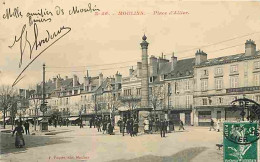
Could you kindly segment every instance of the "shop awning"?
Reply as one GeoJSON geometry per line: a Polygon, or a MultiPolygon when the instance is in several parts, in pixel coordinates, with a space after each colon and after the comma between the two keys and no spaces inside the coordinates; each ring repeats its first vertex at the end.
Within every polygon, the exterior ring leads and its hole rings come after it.
{"type": "Polygon", "coordinates": [[[80,118],[78,117],[71,117],[70,116],[69,121],[74,121],[80,118]]]}
{"type": "Polygon", "coordinates": [[[129,111],[131,109],[129,107],[123,106],[121,107],[120,108],[119,106],[118,111],[129,111]]]}
{"type": "MultiPolygon", "coordinates": [[[[9,120],[10,118],[11,117],[7,117],[6,116],[5,121],[9,120]]],[[[2,121],[3,123],[4,119],[1,119],[0,121],[2,121]]]]}

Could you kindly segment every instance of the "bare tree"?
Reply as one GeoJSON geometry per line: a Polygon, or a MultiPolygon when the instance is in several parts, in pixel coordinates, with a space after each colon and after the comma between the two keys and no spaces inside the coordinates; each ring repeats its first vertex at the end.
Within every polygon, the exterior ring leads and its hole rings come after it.
{"type": "Polygon", "coordinates": [[[153,108],[154,111],[157,110],[158,107],[162,106],[162,101],[164,97],[163,95],[165,94],[163,92],[164,90],[162,86],[154,86],[153,88],[152,86],[152,91],[150,95],[150,103],[153,108]]]}
{"type": "Polygon", "coordinates": [[[15,98],[17,95],[17,90],[14,88],[10,86],[4,85],[3,84],[0,88],[0,111],[4,112],[3,113],[3,115],[4,121],[3,119],[4,128],[5,130],[5,124],[6,126],[5,120],[7,113],[7,111],[11,109],[13,114],[14,112],[15,111],[11,108],[14,108],[15,98]]]}
{"type": "Polygon", "coordinates": [[[112,112],[111,113],[112,121],[114,127],[115,124],[115,111],[119,110],[118,109],[122,104],[123,103],[119,100],[117,95],[115,94],[113,94],[113,98],[111,95],[110,98],[110,104],[112,112]]]}
{"type": "Polygon", "coordinates": [[[125,96],[121,98],[121,102],[126,106],[130,108],[131,115],[133,115],[133,110],[134,110],[138,107],[140,107],[141,99],[141,97],[139,96],[135,96],[131,95],[129,96],[125,96]]]}

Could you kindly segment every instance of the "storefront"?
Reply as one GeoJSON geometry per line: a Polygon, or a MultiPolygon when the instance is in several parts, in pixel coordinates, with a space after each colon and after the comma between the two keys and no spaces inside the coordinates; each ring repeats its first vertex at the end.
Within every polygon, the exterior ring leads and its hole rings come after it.
{"type": "Polygon", "coordinates": [[[192,110],[175,109],[176,110],[171,110],[169,116],[169,120],[173,121],[174,125],[179,125],[180,120],[182,120],[185,125],[191,125],[192,123],[192,110]]]}
{"type": "Polygon", "coordinates": [[[217,106],[197,107],[194,111],[195,116],[194,121],[195,119],[195,125],[200,126],[210,126],[211,118],[215,123],[218,121],[221,123],[225,121],[237,121],[241,119],[241,110],[236,108],[233,108],[229,105],[220,105],[222,106],[217,106]]]}
{"type": "Polygon", "coordinates": [[[211,118],[212,118],[212,114],[211,113],[213,112],[209,111],[198,111],[198,126],[210,126],[211,118]]]}

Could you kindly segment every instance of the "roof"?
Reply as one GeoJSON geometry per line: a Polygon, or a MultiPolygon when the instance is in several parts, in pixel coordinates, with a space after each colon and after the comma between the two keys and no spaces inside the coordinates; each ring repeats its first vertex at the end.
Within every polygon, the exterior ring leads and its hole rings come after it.
{"type": "Polygon", "coordinates": [[[257,50],[256,55],[250,56],[246,56],[245,53],[243,53],[232,55],[226,56],[210,59],[209,58],[206,62],[202,62],[200,65],[196,65],[196,67],[203,67],[208,66],[219,65],[228,63],[237,62],[241,61],[254,59],[256,58],[260,58],[260,51],[258,51],[257,50]]]}
{"type": "Polygon", "coordinates": [[[167,74],[171,72],[171,62],[165,62],[167,63],[163,63],[161,67],[160,69],[159,67],[158,74],[159,75],[167,74]]]}
{"type": "Polygon", "coordinates": [[[189,76],[193,76],[194,70],[193,72],[193,67],[195,64],[195,58],[190,58],[188,59],[178,60],[176,65],[173,71],[168,75],[167,75],[166,79],[177,78],[189,76]]]}

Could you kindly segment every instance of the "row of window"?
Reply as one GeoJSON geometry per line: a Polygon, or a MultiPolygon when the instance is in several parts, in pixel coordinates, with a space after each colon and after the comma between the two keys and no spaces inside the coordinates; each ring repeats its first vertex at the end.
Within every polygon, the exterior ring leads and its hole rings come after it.
{"type": "MultiPolygon", "coordinates": [[[[239,80],[238,76],[231,76],[230,79],[230,88],[238,88],[239,86],[239,80]]],[[[215,78],[215,88],[216,90],[220,90],[224,88],[223,85],[223,77],[219,78],[215,78]]],[[[207,91],[208,89],[208,79],[202,79],[201,82],[201,91],[207,91]]],[[[260,85],[260,82],[259,83],[260,85]]]]}
{"type": "MultiPolygon", "coordinates": [[[[202,98],[201,103],[202,101],[202,105],[212,105],[212,101],[214,101],[210,98],[202,98]]],[[[214,99],[215,101],[214,105],[219,105],[224,104],[224,98],[222,97],[218,97],[214,99]]],[[[260,102],[260,95],[255,95],[257,96],[254,96],[253,100],[257,101],[255,102],[260,102]]],[[[239,98],[236,96],[231,100],[235,100],[239,98]]],[[[229,99],[228,101],[230,101],[229,99]]]]}
{"type": "MultiPolygon", "coordinates": [[[[132,89],[124,89],[124,96],[131,96],[133,94],[131,90],[132,89]]],[[[136,88],[136,95],[141,95],[141,88],[136,88]]]]}
{"type": "MultiPolygon", "coordinates": [[[[212,99],[208,98],[203,98],[202,101],[202,105],[211,105],[212,103],[212,99]]],[[[224,101],[223,97],[220,97],[216,98],[216,104],[220,104],[220,105],[224,103],[224,101]]]]}
{"type": "MultiPolygon", "coordinates": [[[[230,68],[230,73],[237,73],[239,69],[238,70],[238,65],[231,65],[230,68]]],[[[215,68],[215,75],[223,75],[223,68],[222,67],[219,67],[215,68]]],[[[260,69],[260,61],[255,61],[254,64],[254,68],[255,70],[260,69]]],[[[208,74],[208,70],[204,70],[203,73],[203,74],[207,76],[208,74]]]]}
{"type": "MultiPolygon", "coordinates": [[[[230,87],[228,88],[238,88],[239,86],[239,77],[237,76],[230,76],[230,87]]],[[[215,78],[215,89],[219,90],[224,88],[223,85],[223,77],[218,77],[220,78],[215,78]]],[[[253,82],[254,86],[260,86],[260,73],[255,73],[257,74],[254,74],[253,82]]],[[[202,79],[201,82],[201,90],[203,91],[207,91],[208,89],[208,79],[202,79]]]]}

